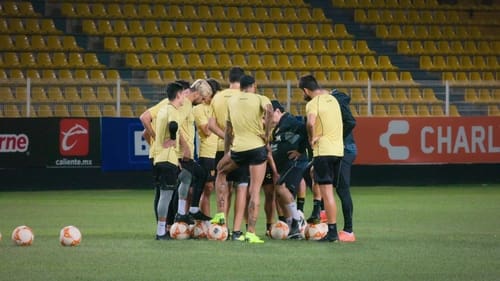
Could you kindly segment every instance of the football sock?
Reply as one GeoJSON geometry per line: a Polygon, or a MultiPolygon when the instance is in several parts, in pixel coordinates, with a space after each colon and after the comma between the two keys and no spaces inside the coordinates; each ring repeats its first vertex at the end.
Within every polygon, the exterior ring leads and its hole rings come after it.
{"type": "Polygon", "coordinates": [[[320,209],[323,210],[324,210],[324,202],[322,199],[320,202],[320,209]]]}
{"type": "Polygon", "coordinates": [[[193,214],[198,212],[199,211],[199,207],[190,207],[189,210],[190,213],[194,213],[193,214]]]}
{"type": "Polygon", "coordinates": [[[337,235],[337,229],[336,224],[328,224],[328,231],[329,235],[337,235]]]}
{"type": "Polygon", "coordinates": [[[303,212],[304,205],[305,201],[305,198],[297,198],[297,209],[303,212]]]}
{"type": "Polygon", "coordinates": [[[286,222],[286,218],[283,216],[279,216],[278,219],[279,221],[286,222]]]}
{"type": "Polygon", "coordinates": [[[298,212],[296,203],[293,201],[287,205],[287,207],[291,214],[293,219],[298,220],[296,221],[300,220],[300,217],[299,212],[298,212]]]}
{"type": "Polygon", "coordinates": [[[290,228],[291,228],[293,220],[293,218],[292,217],[288,217],[287,219],[286,217],[286,222],[289,227],[290,228]]]}
{"type": "Polygon", "coordinates": [[[184,199],[179,199],[178,202],[178,208],[177,213],[181,215],[185,215],[186,213],[185,208],[186,210],[186,200],[184,199]]]}
{"type": "Polygon", "coordinates": [[[166,222],[164,221],[158,221],[157,228],[157,234],[158,236],[162,236],[165,235],[166,231],[165,226],[166,226],[166,222]]]}
{"type": "Polygon", "coordinates": [[[271,228],[271,223],[266,223],[266,230],[270,230],[271,228]]]}
{"type": "Polygon", "coordinates": [[[314,199],[313,202],[313,209],[312,213],[313,215],[317,215],[319,218],[319,214],[321,209],[320,203],[321,205],[321,201],[319,200],[314,199]]]}
{"type": "Polygon", "coordinates": [[[173,190],[161,190],[158,204],[158,216],[161,217],[167,217],[167,213],[169,208],[170,202],[173,194],[173,190]]]}

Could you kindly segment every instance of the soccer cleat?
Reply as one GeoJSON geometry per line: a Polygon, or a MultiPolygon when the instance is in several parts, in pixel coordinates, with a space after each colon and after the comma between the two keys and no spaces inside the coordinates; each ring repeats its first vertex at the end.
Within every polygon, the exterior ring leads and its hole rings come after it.
{"type": "Polygon", "coordinates": [[[172,239],[169,234],[168,231],[166,234],[159,236],[161,235],[156,235],[155,241],[156,240],[170,240],[172,239]]]}
{"type": "Polygon", "coordinates": [[[264,240],[260,239],[256,234],[250,232],[246,232],[245,237],[245,241],[249,243],[264,243],[264,240]]]}
{"type": "Polygon", "coordinates": [[[313,214],[307,219],[307,223],[312,224],[319,224],[320,222],[320,216],[317,214],[313,214]]]}
{"type": "Polygon", "coordinates": [[[186,215],[181,215],[177,213],[175,217],[175,222],[183,222],[189,225],[196,223],[191,219],[191,217],[189,215],[185,214],[186,215]]]}
{"type": "Polygon", "coordinates": [[[331,234],[330,235],[330,231],[321,239],[316,241],[321,242],[337,242],[339,240],[338,237],[337,233],[331,234]]]}
{"type": "Polygon", "coordinates": [[[320,213],[320,222],[323,223],[327,223],[328,220],[327,215],[325,210],[322,210],[320,213]]]}
{"type": "Polygon", "coordinates": [[[291,226],[290,231],[288,234],[287,240],[288,239],[300,239],[300,224],[298,220],[293,220],[292,223],[292,228],[291,226]]]}
{"type": "Polygon", "coordinates": [[[340,231],[338,234],[338,237],[339,241],[344,242],[355,242],[356,240],[355,236],[353,232],[340,231]]]}
{"type": "Polygon", "coordinates": [[[234,232],[234,230],[231,236],[231,240],[234,241],[246,242],[245,241],[245,235],[240,231],[234,232]]]}
{"type": "Polygon", "coordinates": [[[196,220],[207,221],[212,219],[212,218],[204,214],[200,211],[199,211],[195,213],[191,213],[190,211],[189,215],[190,215],[192,219],[196,220]]]}
{"type": "Polygon", "coordinates": [[[219,213],[215,214],[215,215],[210,221],[210,223],[214,224],[218,224],[221,225],[225,224],[225,216],[223,212],[219,213]]]}

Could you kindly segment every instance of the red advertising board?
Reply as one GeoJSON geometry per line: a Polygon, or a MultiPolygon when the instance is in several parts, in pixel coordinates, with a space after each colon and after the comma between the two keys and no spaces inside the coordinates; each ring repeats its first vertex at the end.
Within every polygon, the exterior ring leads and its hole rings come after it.
{"type": "Polygon", "coordinates": [[[460,117],[394,118],[367,118],[359,117],[354,132],[356,143],[358,147],[358,154],[355,164],[429,164],[452,163],[500,163],[500,117],[460,117]]]}

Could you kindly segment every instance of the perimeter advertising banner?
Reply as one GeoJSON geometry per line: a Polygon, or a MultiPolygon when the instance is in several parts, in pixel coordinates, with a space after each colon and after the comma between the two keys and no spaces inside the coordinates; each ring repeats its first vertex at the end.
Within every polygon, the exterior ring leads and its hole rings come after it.
{"type": "Polygon", "coordinates": [[[102,117],[102,171],[109,171],[132,170],[147,170],[151,169],[151,164],[149,158],[149,146],[142,136],[143,126],[138,118],[120,118],[102,117]]]}
{"type": "Polygon", "coordinates": [[[458,118],[454,117],[400,118],[363,118],[359,117],[357,123],[354,134],[359,151],[355,164],[427,164],[456,163],[500,163],[500,117],[464,117],[458,118]]]}
{"type": "Polygon", "coordinates": [[[100,167],[100,122],[99,118],[0,118],[0,168],[40,167],[55,168],[91,168],[100,167]]]}

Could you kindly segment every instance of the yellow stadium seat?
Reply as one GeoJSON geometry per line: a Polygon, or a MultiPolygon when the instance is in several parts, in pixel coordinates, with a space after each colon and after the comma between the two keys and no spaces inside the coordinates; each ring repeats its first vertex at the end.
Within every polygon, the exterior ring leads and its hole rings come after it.
{"type": "Polygon", "coordinates": [[[86,117],[86,115],[84,109],[82,105],[71,105],[70,108],[70,116],[73,117],[86,117]]]}
{"type": "Polygon", "coordinates": [[[130,101],[139,102],[145,101],[145,99],[143,96],[139,87],[131,87],[129,90],[129,99],[130,101]]]}
{"type": "Polygon", "coordinates": [[[64,81],[73,80],[73,73],[68,69],[59,69],[58,71],[58,75],[59,79],[63,80],[64,81]]]}
{"type": "Polygon", "coordinates": [[[481,74],[478,72],[470,72],[469,74],[470,80],[477,81],[481,81],[482,79],[481,74]]]}
{"type": "Polygon", "coordinates": [[[365,98],[363,94],[363,92],[361,88],[352,88],[351,92],[350,90],[352,102],[357,103],[361,103],[365,102],[365,98]]]}
{"type": "Polygon", "coordinates": [[[488,108],[488,116],[500,116],[500,110],[498,106],[499,105],[489,105],[488,108]]]}
{"type": "Polygon", "coordinates": [[[461,69],[468,70],[475,69],[476,67],[473,63],[470,57],[468,56],[462,56],[461,55],[459,64],[461,69]]]}
{"type": "Polygon", "coordinates": [[[129,18],[136,18],[138,17],[137,10],[136,11],[135,5],[129,4],[125,4],[123,5],[122,6],[122,13],[124,17],[129,18]]]}
{"type": "Polygon", "coordinates": [[[78,79],[83,82],[87,82],[85,81],[90,79],[89,78],[87,71],[83,69],[78,69],[74,71],[74,78],[77,79],[78,79]]]}
{"type": "Polygon", "coordinates": [[[54,107],[54,116],[59,117],[69,117],[70,115],[66,104],[55,104],[54,107]]]}
{"type": "Polygon", "coordinates": [[[357,80],[362,81],[368,81],[370,78],[371,80],[370,76],[367,71],[357,71],[357,80]]]}
{"type": "Polygon", "coordinates": [[[120,108],[120,116],[123,117],[135,117],[134,113],[132,109],[131,105],[121,105],[120,108]]]}
{"type": "Polygon", "coordinates": [[[344,53],[351,54],[357,53],[356,52],[353,41],[351,40],[342,40],[342,47],[341,47],[344,53]]]}
{"type": "Polygon", "coordinates": [[[276,63],[275,58],[273,55],[267,54],[268,55],[263,55],[261,60],[262,66],[266,69],[273,69],[276,67],[276,63]]]}
{"type": "Polygon", "coordinates": [[[427,56],[420,56],[420,67],[425,70],[430,70],[434,69],[434,66],[431,57],[427,56]]]}
{"type": "Polygon", "coordinates": [[[413,105],[411,104],[405,104],[403,107],[403,115],[408,116],[415,116],[417,115],[413,105]]]}
{"type": "Polygon", "coordinates": [[[19,69],[12,69],[11,68],[9,77],[13,79],[25,79],[24,73],[19,69]]]}
{"type": "MultiPolygon", "coordinates": [[[[487,64],[484,59],[483,56],[477,55],[475,56],[473,56],[473,68],[476,69],[485,70],[490,68],[490,66],[490,65],[487,64]]],[[[493,65],[495,64],[491,65],[492,66],[495,66],[493,65]]],[[[494,70],[494,67],[493,68],[494,70]]]]}
{"type": "Polygon", "coordinates": [[[80,101],[80,97],[76,88],[77,87],[66,87],[64,90],[64,99],[65,101],[74,102],[78,102],[80,101]]]}
{"type": "Polygon", "coordinates": [[[93,104],[88,104],[87,107],[86,111],[87,113],[87,117],[101,117],[101,111],[99,105],[93,104]]]}
{"type": "Polygon", "coordinates": [[[340,55],[335,57],[335,62],[334,66],[338,69],[347,69],[351,67],[349,62],[346,56],[342,55],[340,55]]]}
{"type": "Polygon", "coordinates": [[[60,88],[55,86],[52,86],[48,88],[48,91],[47,96],[49,101],[52,102],[59,102],[64,100],[64,98],[63,96],[60,88]]]}
{"type": "Polygon", "coordinates": [[[148,35],[158,35],[161,33],[155,21],[148,20],[144,22],[144,33],[148,35]]]}
{"type": "Polygon", "coordinates": [[[102,116],[110,117],[114,117],[117,116],[116,109],[114,105],[104,105],[102,113],[102,116]]]}
{"type": "MultiPolygon", "coordinates": [[[[53,64],[50,56],[49,53],[42,52],[38,52],[37,55],[36,61],[38,66],[43,67],[52,67],[53,64]]],[[[55,78],[55,74],[54,77],[52,78],[55,78]]]]}
{"type": "Polygon", "coordinates": [[[24,67],[36,67],[37,64],[36,63],[33,53],[29,52],[31,53],[21,53],[20,58],[20,65],[24,67]]]}
{"type": "Polygon", "coordinates": [[[393,95],[394,99],[395,102],[400,103],[408,102],[408,98],[406,94],[405,89],[401,88],[396,88],[393,95]]]}
{"type": "Polygon", "coordinates": [[[12,104],[5,104],[3,110],[5,118],[6,117],[21,117],[21,115],[17,106],[18,105],[12,104]]]}
{"type": "Polygon", "coordinates": [[[136,50],[141,52],[148,51],[149,51],[151,47],[150,47],[148,39],[145,37],[135,37],[134,43],[135,47],[136,50]]]}
{"type": "Polygon", "coordinates": [[[461,66],[459,61],[457,57],[455,56],[447,56],[446,63],[446,68],[449,69],[457,69],[457,70],[461,69],[461,66]]]}
{"type": "Polygon", "coordinates": [[[442,54],[442,52],[437,49],[434,41],[426,40],[428,41],[424,41],[423,46],[427,54],[442,54]]]}
{"type": "MultiPolygon", "coordinates": [[[[146,74],[147,79],[149,82],[158,84],[159,83],[163,83],[162,78],[158,70],[148,70],[146,74]]],[[[171,70],[167,71],[170,73],[171,71],[173,74],[173,71],[171,70]]],[[[174,72],[173,77],[175,80],[175,74],[174,72]]]]}
{"type": "Polygon", "coordinates": [[[26,35],[16,35],[14,41],[15,45],[14,47],[18,50],[27,50],[31,49],[31,45],[26,35]]]}
{"type": "Polygon", "coordinates": [[[418,106],[417,104],[417,112],[418,116],[426,117],[431,115],[429,111],[429,110],[428,106],[423,104],[419,104],[418,106]]]}
{"type": "Polygon", "coordinates": [[[97,99],[93,88],[88,86],[85,86],[81,88],[81,100],[84,102],[96,102],[97,99]]]}
{"type": "Polygon", "coordinates": [[[94,68],[98,67],[99,68],[104,66],[99,62],[99,61],[95,53],[85,53],[84,56],[83,61],[85,66],[90,67],[94,67],[94,68]]]}
{"type": "Polygon", "coordinates": [[[284,51],[284,47],[283,49],[282,43],[280,39],[271,39],[270,42],[269,46],[269,50],[279,53],[283,53],[284,51]]]}
{"type": "Polygon", "coordinates": [[[81,54],[80,53],[76,53],[72,52],[73,53],[69,53],[69,59],[68,61],[70,66],[75,67],[84,67],[85,65],[81,54]]]}
{"type": "Polygon", "coordinates": [[[454,105],[450,105],[449,110],[449,116],[457,117],[461,115],[460,114],[456,106],[454,105]]]}
{"type": "Polygon", "coordinates": [[[192,68],[198,68],[203,67],[203,64],[201,59],[198,53],[192,53],[188,55],[187,61],[188,65],[192,68]]]}
{"type": "Polygon", "coordinates": [[[417,88],[410,88],[409,94],[409,98],[411,102],[422,102],[422,95],[419,89],[417,88]]]}
{"type": "Polygon", "coordinates": [[[144,33],[144,31],[143,26],[141,22],[137,20],[131,20],[133,21],[128,21],[129,27],[129,34],[132,35],[143,35],[144,33]]]}
{"type": "Polygon", "coordinates": [[[31,78],[33,80],[40,80],[41,78],[41,76],[39,72],[37,71],[39,70],[33,69],[30,69],[26,70],[26,78],[31,78]]]}
{"type": "Polygon", "coordinates": [[[246,59],[244,55],[242,54],[236,54],[232,56],[232,60],[231,60],[233,65],[239,66],[243,66],[247,65],[246,59]]]}
{"type": "Polygon", "coordinates": [[[99,86],[97,89],[97,93],[96,98],[97,96],[97,101],[102,102],[109,102],[113,101],[113,98],[111,93],[108,87],[104,86],[99,86]]]}
{"type": "MultiPolygon", "coordinates": [[[[209,78],[212,78],[217,80],[220,81],[224,80],[224,78],[221,71],[217,70],[213,70],[209,71],[209,78]]],[[[256,78],[257,80],[257,75],[256,78]]]]}
{"type": "Polygon", "coordinates": [[[489,90],[482,88],[484,89],[479,89],[478,97],[478,101],[485,103],[494,102],[494,100],[493,100],[489,90]]]}
{"type": "Polygon", "coordinates": [[[45,91],[44,88],[36,86],[31,89],[31,100],[35,102],[42,102],[47,101],[47,96],[45,91]]]}
{"type": "Polygon", "coordinates": [[[377,104],[379,105],[374,105],[373,111],[373,115],[376,116],[382,117],[387,116],[387,111],[386,113],[385,106],[383,105],[381,105],[377,104]]]}
{"type": "Polygon", "coordinates": [[[53,116],[52,107],[51,109],[50,105],[45,104],[41,104],[38,108],[37,112],[37,116],[40,117],[51,117],[53,116]]]}
{"type": "Polygon", "coordinates": [[[328,41],[327,39],[327,50],[328,52],[333,54],[338,53],[343,53],[343,49],[340,46],[337,40],[333,39],[329,39],[328,41]]]}
{"type": "Polygon", "coordinates": [[[284,42],[283,48],[285,52],[290,53],[294,53],[298,52],[298,48],[295,40],[293,39],[285,39],[284,42]]]}
{"type": "MultiPolygon", "coordinates": [[[[360,56],[356,55],[351,55],[349,58],[349,67],[354,68],[352,69],[359,70],[364,69],[364,66],[360,56]]],[[[341,68],[345,66],[344,63],[345,62],[339,62],[337,61],[337,66],[341,68]]],[[[344,56],[341,56],[337,57],[337,60],[341,57],[345,57],[344,56]]]]}
{"type": "Polygon", "coordinates": [[[389,105],[388,106],[388,115],[391,116],[398,116],[396,117],[402,116],[402,114],[399,105],[393,104],[389,105]]]}
{"type": "Polygon", "coordinates": [[[344,71],[343,74],[343,80],[348,81],[355,81],[357,80],[355,75],[353,71],[344,71]]]}

